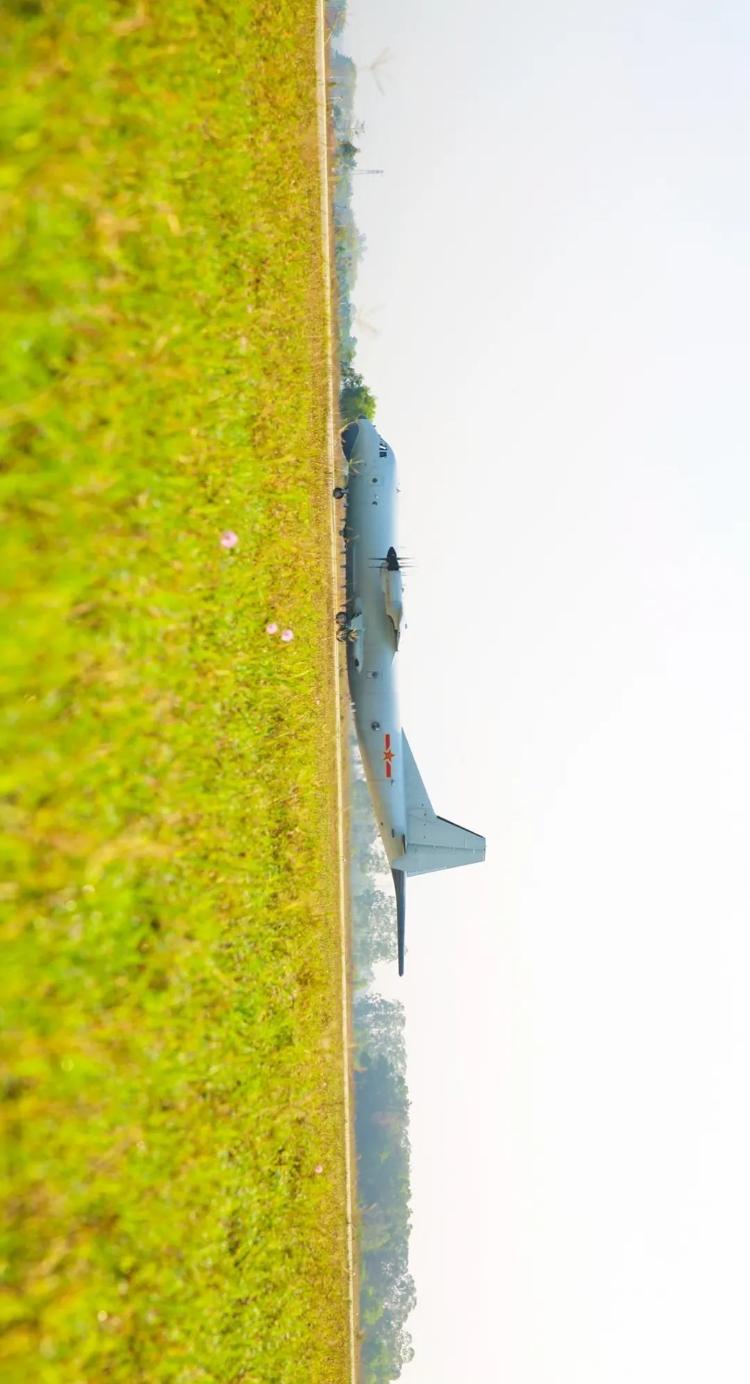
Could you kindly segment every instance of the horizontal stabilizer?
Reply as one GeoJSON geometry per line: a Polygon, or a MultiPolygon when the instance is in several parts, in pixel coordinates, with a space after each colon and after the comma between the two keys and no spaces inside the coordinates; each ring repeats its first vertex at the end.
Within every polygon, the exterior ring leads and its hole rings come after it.
{"type": "Polygon", "coordinates": [[[481,862],[485,859],[486,838],[437,816],[429,821],[411,815],[408,820],[407,850],[403,860],[403,867],[408,876],[447,869],[467,864],[481,862]]]}

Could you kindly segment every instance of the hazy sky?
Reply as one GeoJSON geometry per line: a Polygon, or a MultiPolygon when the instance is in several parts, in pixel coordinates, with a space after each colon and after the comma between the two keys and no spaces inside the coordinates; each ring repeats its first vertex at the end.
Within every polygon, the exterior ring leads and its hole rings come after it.
{"type": "Polygon", "coordinates": [[[356,301],[377,335],[360,330],[360,365],[379,399],[377,422],[400,460],[403,551],[417,562],[406,591],[408,629],[400,655],[404,725],[437,811],[487,836],[487,865],[411,881],[408,891],[406,1006],[413,1149],[413,1268],[420,1302],[411,1320],[417,1355],[402,1384],[746,1384],[750,1378],[750,651],[750,5],[719,0],[579,0],[351,0],[345,47],[363,67],[389,47],[393,59],[359,77],[357,109],[366,122],[361,165],[386,169],[384,178],[359,178],[356,217],[369,242],[356,301]]]}

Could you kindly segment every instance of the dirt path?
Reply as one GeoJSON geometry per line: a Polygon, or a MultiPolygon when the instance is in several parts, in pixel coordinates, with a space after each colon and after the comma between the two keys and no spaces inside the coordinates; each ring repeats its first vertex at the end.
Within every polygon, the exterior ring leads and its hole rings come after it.
{"type": "MultiPolygon", "coordinates": [[[[331,657],[335,700],[339,899],[341,938],[341,969],[344,1133],[345,1137],[347,1245],[349,1276],[349,1327],[351,1384],[359,1384],[358,1277],[355,1255],[355,1188],[354,1155],[351,993],[350,988],[350,924],[345,832],[347,793],[346,778],[346,708],[341,689],[344,667],[332,626],[331,633],[331,657]]],[[[342,546],[338,534],[340,519],[331,491],[340,479],[341,460],[336,427],[337,417],[334,378],[334,337],[333,333],[331,265],[333,253],[330,186],[329,129],[327,95],[327,45],[325,23],[325,0],[317,0],[316,53],[318,140],[320,168],[322,254],[326,303],[325,326],[327,371],[326,430],[327,475],[330,499],[331,551],[331,588],[336,609],[340,604],[342,546]]]]}

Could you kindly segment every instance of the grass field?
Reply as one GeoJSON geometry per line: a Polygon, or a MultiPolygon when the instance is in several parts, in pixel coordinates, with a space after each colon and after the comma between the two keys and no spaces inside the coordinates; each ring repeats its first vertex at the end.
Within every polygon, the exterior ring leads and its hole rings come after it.
{"type": "Polygon", "coordinates": [[[2,610],[2,1078],[3,1202],[0,1373],[3,1381],[235,1381],[336,1384],[348,1376],[340,967],[336,882],[328,508],[324,452],[324,346],[312,0],[9,0],[0,16],[5,162],[0,179],[3,462],[0,474],[2,610]],[[287,646],[263,633],[269,618],[295,632],[287,646]],[[233,550],[219,543],[227,529],[239,537],[233,550]]]}

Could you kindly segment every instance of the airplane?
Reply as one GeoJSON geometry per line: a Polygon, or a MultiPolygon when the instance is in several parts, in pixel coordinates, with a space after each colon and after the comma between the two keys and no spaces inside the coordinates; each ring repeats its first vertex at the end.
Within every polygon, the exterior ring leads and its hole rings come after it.
{"type": "Polygon", "coordinates": [[[402,564],[396,542],[397,474],[395,455],[371,421],[362,417],[346,426],[340,438],[348,466],[346,487],[336,487],[334,496],[346,499],[346,519],[343,532],[346,551],[346,610],[337,612],[338,637],[346,643],[348,677],[358,741],[378,826],[392,873],[397,907],[398,974],[404,975],[405,945],[405,877],[485,860],[485,838],[435,814],[400,721],[395,661],[404,624],[402,564]]]}

